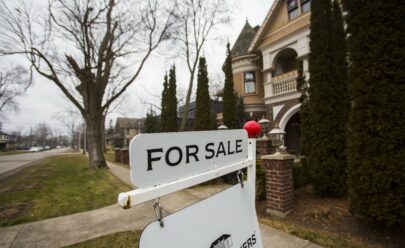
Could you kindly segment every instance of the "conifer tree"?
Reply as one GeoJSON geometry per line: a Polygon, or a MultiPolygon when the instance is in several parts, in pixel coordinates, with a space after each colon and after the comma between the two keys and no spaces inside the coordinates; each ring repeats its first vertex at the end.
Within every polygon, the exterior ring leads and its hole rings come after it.
{"type": "MultiPolygon", "coordinates": [[[[303,73],[303,66],[301,61],[298,71],[297,82],[297,89],[301,94],[299,101],[300,101],[301,105],[299,114],[300,116],[300,135],[301,153],[307,155],[308,155],[311,149],[310,147],[312,138],[310,136],[311,134],[309,109],[309,95],[308,91],[309,89],[309,85],[305,78],[305,76],[303,73]]],[[[308,172],[310,168],[309,169],[307,161],[305,156],[301,160],[302,165],[306,170],[308,172]]],[[[306,173],[309,175],[311,173],[306,173]]]]}
{"type": "Polygon", "coordinates": [[[212,120],[210,100],[209,92],[208,87],[209,83],[208,78],[207,66],[205,57],[200,57],[199,61],[199,65],[197,79],[196,105],[196,109],[194,123],[194,130],[197,131],[208,130],[212,130],[212,120]]]}
{"type": "Polygon", "coordinates": [[[311,22],[309,66],[310,77],[309,82],[309,100],[308,104],[304,105],[305,119],[302,124],[302,128],[304,136],[304,140],[310,140],[309,144],[304,144],[303,150],[306,157],[306,161],[310,169],[312,179],[315,193],[320,196],[340,196],[346,193],[346,177],[347,163],[344,155],[345,151],[345,129],[348,111],[347,97],[341,96],[346,94],[347,83],[343,81],[348,75],[340,75],[344,69],[342,62],[339,58],[347,56],[339,54],[346,49],[339,47],[343,45],[336,42],[345,42],[344,31],[340,32],[339,27],[343,28],[343,24],[335,23],[335,16],[332,10],[331,1],[317,0],[313,0],[311,4],[311,22]],[[337,30],[342,37],[337,37],[337,30]]]}
{"type": "Polygon", "coordinates": [[[151,107],[147,114],[144,123],[144,132],[147,133],[155,133],[159,131],[159,122],[155,112],[151,107]]]}
{"type": "Polygon", "coordinates": [[[162,95],[161,106],[161,132],[169,132],[169,119],[168,114],[169,102],[169,86],[167,74],[165,74],[164,79],[162,95]]]}
{"type": "Polygon", "coordinates": [[[236,127],[234,128],[243,128],[243,126],[245,122],[244,102],[242,96],[240,96],[235,92],[236,107],[235,114],[235,119],[236,127]]]}
{"type": "Polygon", "coordinates": [[[404,5],[395,0],[375,1],[345,0],[344,5],[347,14],[348,46],[350,58],[350,85],[352,100],[352,108],[349,124],[349,147],[348,151],[349,163],[349,183],[352,212],[372,220],[392,225],[397,224],[405,226],[405,100],[405,72],[404,63],[405,53],[404,46],[405,42],[403,16],[404,18],[404,5]]]}
{"type": "Polygon", "coordinates": [[[232,129],[237,128],[235,119],[236,103],[234,89],[233,75],[232,68],[232,57],[230,49],[230,45],[228,42],[227,47],[227,56],[225,62],[225,64],[223,70],[225,74],[224,96],[223,97],[223,119],[224,125],[225,125],[230,129],[232,129]]]}
{"type": "Polygon", "coordinates": [[[176,73],[175,66],[173,65],[169,72],[168,102],[167,107],[168,117],[167,115],[168,120],[166,130],[168,132],[176,132],[177,130],[177,106],[176,85],[176,73]]]}

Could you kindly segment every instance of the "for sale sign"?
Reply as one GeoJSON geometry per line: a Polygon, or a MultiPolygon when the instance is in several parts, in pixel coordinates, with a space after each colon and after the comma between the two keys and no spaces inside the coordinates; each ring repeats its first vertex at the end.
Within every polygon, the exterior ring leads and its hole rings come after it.
{"type": "Polygon", "coordinates": [[[262,248],[262,242],[254,204],[252,201],[252,190],[249,183],[245,182],[244,187],[239,184],[171,215],[164,217],[164,228],[161,227],[159,221],[156,221],[147,226],[142,233],[139,243],[139,248],[155,248],[159,247],[174,248],[262,248]]]}
{"type": "Polygon", "coordinates": [[[161,184],[188,177],[207,171],[226,166],[247,159],[248,149],[248,138],[245,130],[227,130],[225,131],[212,131],[190,132],[171,133],[143,134],[138,135],[131,141],[130,148],[130,156],[131,178],[134,185],[138,187],[148,187],[161,184]]]}

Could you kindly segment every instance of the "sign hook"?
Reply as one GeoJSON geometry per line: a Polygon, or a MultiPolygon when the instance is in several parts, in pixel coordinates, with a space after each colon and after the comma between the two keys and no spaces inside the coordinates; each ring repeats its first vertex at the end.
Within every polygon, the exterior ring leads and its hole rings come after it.
{"type": "Polygon", "coordinates": [[[241,185],[242,189],[244,186],[243,180],[244,174],[242,171],[243,170],[239,170],[237,173],[237,177],[238,181],[241,185]]]}
{"type": "Polygon", "coordinates": [[[160,224],[160,227],[163,228],[164,226],[162,210],[162,208],[160,204],[160,198],[156,198],[158,199],[154,199],[153,203],[155,214],[160,224]]]}

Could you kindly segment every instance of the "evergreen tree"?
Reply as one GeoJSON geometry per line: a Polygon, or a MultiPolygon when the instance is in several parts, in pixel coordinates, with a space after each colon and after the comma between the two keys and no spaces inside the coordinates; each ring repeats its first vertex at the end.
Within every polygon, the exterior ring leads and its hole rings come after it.
{"type": "MultiPolygon", "coordinates": [[[[300,101],[301,105],[299,114],[300,116],[300,135],[301,153],[307,155],[311,149],[311,142],[312,138],[310,137],[311,133],[310,120],[309,103],[309,97],[308,93],[309,87],[308,82],[307,82],[303,73],[303,66],[301,61],[298,71],[297,82],[297,89],[301,94],[299,101],[300,101]]],[[[305,169],[308,175],[310,175],[309,171],[310,169],[307,162],[306,157],[301,158],[301,164],[305,169]]]]}
{"type": "Polygon", "coordinates": [[[239,94],[235,93],[236,106],[235,115],[236,128],[243,128],[244,122],[245,124],[245,119],[244,104],[243,97],[238,95],[239,94]]]}
{"type": "Polygon", "coordinates": [[[159,131],[159,122],[155,112],[151,107],[147,114],[144,123],[144,132],[147,133],[155,133],[159,131]]]}
{"type": "Polygon", "coordinates": [[[197,79],[196,105],[196,109],[194,123],[194,130],[197,131],[208,130],[212,130],[212,123],[210,99],[208,87],[209,82],[208,77],[207,66],[205,57],[200,57],[199,61],[199,65],[197,79]]]}
{"type": "Polygon", "coordinates": [[[177,130],[177,106],[176,85],[176,73],[175,66],[173,65],[169,72],[169,77],[168,98],[168,103],[167,107],[168,115],[167,132],[176,132],[177,130]]]}
{"type": "Polygon", "coordinates": [[[169,132],[169,110],[168,112],[169,106],[169,86],[167,74],[165,74],[164,79],[162,95],[161,108],[161,132],[169,132]]]}
{"type": "Polygon", "coordinates": [[[108,135],[112,135],[114,132],[113,121],[111,118],[109,122],[109,128],[108,126],[107,133],[108,135]]]}
{"type": "Polygon", "coordinates": [[[335,191],[337,196],[347,193],[347,180],[348,160],[346,155],[347,151],[347,134],[348,124],[351,106],[348,85],[348,54],[347,49],[346,34],[340,5],[338,0],[334,0],[332,10],[332,33],[331,44],[332,46],[334,67],[333,80],[331,86],[333,90],[333,101],[332,105],[335,109],[334,114],[335,123],[334,130],[333,142],[335,142],[333,153],[338,164],[336,164],[334,179],[337,182],[335,187],[341,187],[341,190],[335,191]]]}
{"type": "Polygon", "coordinates": [[[227,55],[225,63],[223,70],[225,74],[225,81],[223,101],[223,119],[224,125],[225,125],[230,129],[232,129],[237,128],[236,123],[235,117],[236,103],[235,98],[234,87],[232,67],[232,57],[230,49],[230,45],[228,42],[227,47],[227,55]]]}
{"type": "Polygon", "coordinates": [[[348,75],[340,75],[344,69],[344,66],[339,58],[343,57],[345,59],[347,55],[340,55],[346,50],[343,46],[345,41],[344,31],[337,33],[338,29],[343,28],[343,24],[335,23],[335,15],[332,11],[331,1],[317,0],[313,0],[311,4],[311,22],[309,66],[310,75],[308,92],[309,94],[309,102],[304,105],[304,111],[305,119],[302,124],[303,137],[306,141],[310,140],[309,144],[303,144],[303,150],[306,157],[306,162],[310,169],[315,193],[320,196],[340,196],[346,193],[346,160],[344,155],[345,151],[345,127],[348,113],[346,92],[347,84],[344,80],[348,75]],[[343,37],[337,37],[337,35],[343,35],[343,37]]]}
{"type": "Polygon", "coordinates": [[[348,151],[349,163],[349,181],[352,212],[363,216],[371,220],[383,222],[389,225],[399,224],[405,226],[405,103],[405,60],[405,53],[404,46],[405,42],[403,17],[404,17],[404,4],[394,0],[377,1],[353,0],[345,0],[344,4],[347,14],[348,45],[350,57],[350,88],[353,101],[349,124],[349,147],[348,151]]]}

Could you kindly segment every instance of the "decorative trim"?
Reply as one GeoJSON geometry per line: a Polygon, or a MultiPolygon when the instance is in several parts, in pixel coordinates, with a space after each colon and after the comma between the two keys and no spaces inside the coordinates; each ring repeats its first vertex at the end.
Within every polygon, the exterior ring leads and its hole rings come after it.
{"type": "Polygon", "coordinates": [[[281,105],[279,105],[273,106],[273,120],[276,120],[277,115],[278,115],[281,110],[285,105],[283,104],[281,105]]]}
{"type": "Polygon", "coordinates": [[[244,111],[247,112],[265,112],[265,105],[260,104],[248,105],[245,104],[244,107],[244,111]]]}
{"type": "Polygon", "coordinates": [[[277,103],[285,101],[294,99],[298,99],[301,95],[301,93],[297,91],[293,92],[290,92],[285,94],[274,96],[267,97],[265,100],[265,104],[270,104],[277,103]]]}
{"type": "Polygon", "coordinates": [[[257,57],[257,55],[255,54],[250,54],[246,55],[242,55],[234,58],[232,58],[232,62],[243,59],[252,58],[257,57]]]}
{"type": "Polygon", "coordinates": [[[299,111],[301,104],[300,102],[299,104],[295,105],[288,110],[281,119],[279,124],[280,130],[281,128],[284,132],[287,123],[292,116],[299,111]]]}
{"type": "Polygon", "coordinates": [[[252,52],[259,38],[262,34],[262,33],[265,28],[265,27],[269,21],[277,5],[280,1],[279,0],[275,0],[272,5],[266,17],[255,36],[253,40],[248,49],[248,52],[252,52]]]}

